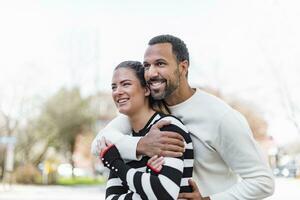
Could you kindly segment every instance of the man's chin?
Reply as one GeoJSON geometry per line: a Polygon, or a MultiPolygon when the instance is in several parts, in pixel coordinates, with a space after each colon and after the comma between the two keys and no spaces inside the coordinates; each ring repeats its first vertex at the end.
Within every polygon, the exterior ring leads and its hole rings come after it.
{"type": "Polygon", "coordinates": [[[151,92],[151,95],[153,99],[157,100],[161,100],[165,98],[165,94],[162,92],[151,92]]]}

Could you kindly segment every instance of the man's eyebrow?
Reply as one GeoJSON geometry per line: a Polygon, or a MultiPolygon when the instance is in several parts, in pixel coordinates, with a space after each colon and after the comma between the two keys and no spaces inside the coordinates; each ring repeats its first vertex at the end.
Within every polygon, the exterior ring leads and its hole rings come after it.
{"type": "MultiPolygon", "coordinates": [[[[160,58],[154,61],[155,62],[166,62],[168,61],[162,58],[160,58]]],[[[144,60],[143,64],[149,64],[149,62],[145,61],[144,60]]]]}
{"type": "Polygon", "coordinates": [[[154,61],[157,62],[161,61],[166,62],[166,60],[161,58],[154,61]]]}

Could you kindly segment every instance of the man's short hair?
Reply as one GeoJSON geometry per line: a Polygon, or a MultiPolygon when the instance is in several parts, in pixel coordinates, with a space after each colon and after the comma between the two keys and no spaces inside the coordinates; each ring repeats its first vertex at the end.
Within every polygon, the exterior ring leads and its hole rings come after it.
{"type": "Polygon", "coordinates": [[[163,43],[170,43],[172,46],[172,51],[173,53],[176,57],[178,63],[183,61],[186,60],[187,60],[189,64],[189,53],[185,43],[179,38],[171,35],[158,35],[150,40],[148,43],[148,45],[153,45],[163,43]]]}

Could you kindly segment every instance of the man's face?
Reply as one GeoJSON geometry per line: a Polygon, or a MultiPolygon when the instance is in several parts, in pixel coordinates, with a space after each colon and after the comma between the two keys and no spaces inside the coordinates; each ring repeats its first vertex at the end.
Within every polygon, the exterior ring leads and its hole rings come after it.
{"type": "Polygon", "coordinates": [[[152,97],[157,100],[166,98],[174,92],[178,88],[180,79],[179,67],[175,56],[172,51],[172,45],[169,43],[159,43],[161,44],[150,45],[147,49],[144,55],[145,78],[150,88],[152,97]]]}

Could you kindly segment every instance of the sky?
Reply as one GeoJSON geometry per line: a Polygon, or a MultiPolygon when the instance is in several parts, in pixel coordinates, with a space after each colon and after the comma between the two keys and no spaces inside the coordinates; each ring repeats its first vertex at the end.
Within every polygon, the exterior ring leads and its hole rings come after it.
{"type": "Polygon", "coordinates": [[[149,39],[160,34],[171,34],[179,37],[184,40],[189,49],[191,62],[189,76],[191,86],[208,86],[219,89],[227,96],[249,102],[259,108],[262,115],[268,120],[269,126],[268,133],[274,137],[278,143],[283,144],[294,140],[298,135],[294,126],[289,119],[291,115],[288,105],[288,95],[298,110],[295,118],[299,121],[300,110],[300,81],[298,77],[300,73],[300,61],[298,55],[300,51],[300,15],[298,11],[300,4],[297,0],[190,0],[185,1],[173,0],[160,1],[156,0],[149,1],[133,0],[123,1],[112,0],[108,1],[94,0],[25,0],[0,0],[0,108],[13,116],[27,115],[45,99],[62,87],[80,86],[84,95],[90,95],[99,90],[110,91],[110,84],[113,68],[123,60],[143,60],[143,55],[149,39]],[[22,110],[20,112],[20,102],[23,102],[22,110]]]}

